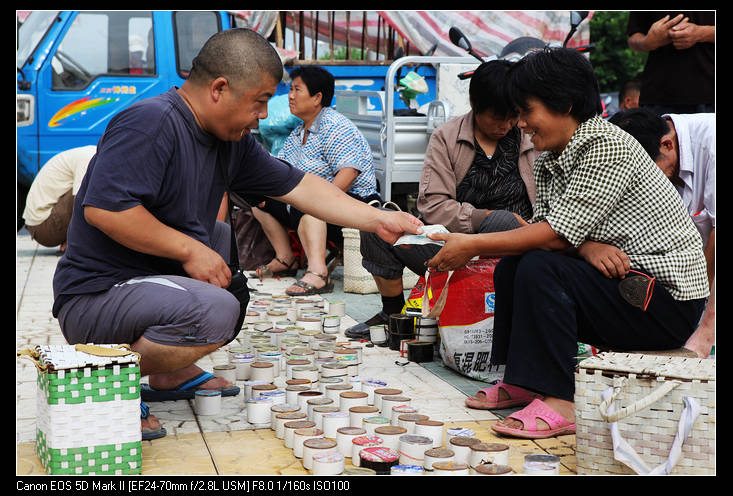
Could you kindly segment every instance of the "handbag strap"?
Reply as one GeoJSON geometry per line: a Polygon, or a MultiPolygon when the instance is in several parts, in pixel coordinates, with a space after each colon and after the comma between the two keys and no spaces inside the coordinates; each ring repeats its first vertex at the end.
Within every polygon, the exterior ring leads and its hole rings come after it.
{"type": "Polygon", "coordinates": [[[227,145],[222,143],[219,143],[217,154],[217,161],[223,178],[226,191],[227,201],[227,215],[230,227],[231,238],[230,257],[229,265],[239,268],[238,246],[237,246],[235,230],[232,214],[232,193],[230,189],[228,172],[229,156],[229,149],[227,145]]]}

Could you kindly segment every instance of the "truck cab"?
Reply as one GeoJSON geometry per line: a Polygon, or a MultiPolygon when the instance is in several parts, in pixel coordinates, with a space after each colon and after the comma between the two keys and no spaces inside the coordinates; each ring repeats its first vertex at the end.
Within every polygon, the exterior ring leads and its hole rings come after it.
{"type": "Polygon", "coordinates": [[[206,40],[216,32],[234,27],[234,16],[226,12],[200,11],[32,11],[18,29],[16,110],[17,114],[17,170],[19,225],[27,191],[42,165],[57,153],[75,147],[96,144],[113,116],[136,101],[162,93],[174,86],[180,86],[190,71],[193,58],[206,40]]]}
{"type": "MultiPolygon", "coordinates": [[[[250,25],[241,11],[32,11],[18,28],[16,104],[18,230],[23,226],[22,214],[28,190],[41,167],[53,156],[71,148],[97,144],[112,117],[135,102],[164,92],[174,86],[180,87],[188,75],[194,58],[206,40],[218,31],[250,25]]],[[[416,194],[427,138],[425,116],[393,118],[393,112],[408,110],[406,106],[395,94],[404,58],[390,59],[391,51],[378,61],[325,59],[303,60],[304,45],[302,41],[299,46],[300,59],[285,62],[287,72],[300,65],[318,64],[330,71],[335,78],[337,92],[356,92],[363,104],[361,116],[339,97],[336,107],[355,121],[370,142],[377,167],[380,193],[385,200],[395,200],[405,209],[407,194],[416,194]],[[377,123],[372,116],[365,119],[363,112],[381,114],[377,123]],[[402,132],[415,119],[417,127],[410,125],[407,134],[402,132]]],[[[429,92],[417,96],[416,103],[425,106],[437,98],[439,77],[435,58],[423,57],[414,69],[426,82],[429,92]]],[[[279,31],[268,35],[278,41],[276,48],[282,49],[283,27],[278,24],[279,31]]],[[[287,94],[290,80],[286,77],[278,86],[277,95],[287,94]]],[[[443,77],[446,87],[455,87],[455,76],[443,77]]],[[[382,47],[388,46],[385,32],[382,47]]]]}

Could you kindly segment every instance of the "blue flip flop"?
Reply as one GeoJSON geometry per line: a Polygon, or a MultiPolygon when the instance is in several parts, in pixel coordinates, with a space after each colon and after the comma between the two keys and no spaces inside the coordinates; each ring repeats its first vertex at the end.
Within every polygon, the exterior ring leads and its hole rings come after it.
{"type": "MultiPolygon", "coordinates": [[[[149,428],[142,430],[142,440],[151,440],[160,438],[165,437],[167,433],[166,429],[161,426],[157,429],[153,429],[149,428]]],[[[141,419],[147,419],[149,415],[149,407],[145,403],[141,401],[140,405],[141,411],[141,419]]]]}
{"type": "MultiPolygon", "coordinates": [[[[168,390],[156,390],[144,383],[140,385],[141,391],[141,400],[150,402],[169,401],[187,399],[193,399],[195,395],[196,387],[216,377],[207,371],[203,371],[198,375],[180,384],[175,388],[168,390]]],[[[220,388],[223,397],[239,395],[240,389],[238,386],[231,386],[229,387],[220,388]]]]}

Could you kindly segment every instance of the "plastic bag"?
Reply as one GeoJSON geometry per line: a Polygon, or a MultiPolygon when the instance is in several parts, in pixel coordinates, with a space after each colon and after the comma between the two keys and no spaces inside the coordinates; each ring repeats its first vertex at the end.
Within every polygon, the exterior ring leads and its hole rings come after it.
{"type": "Polygon", "coordinates": [[[260,120],[259,127],[259,133],[262,139],[263,144],[270,153],[276,156],[279,152],[288,136],[303,120],[290,113],[287,94],[274,96],[268,103],[268,118],[260,120]]]}

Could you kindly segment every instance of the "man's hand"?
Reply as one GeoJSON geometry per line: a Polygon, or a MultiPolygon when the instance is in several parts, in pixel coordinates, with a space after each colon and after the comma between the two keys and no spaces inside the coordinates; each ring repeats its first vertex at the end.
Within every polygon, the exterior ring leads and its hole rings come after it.
{"type": "Polygon", "coordinates": [[[653,50],[668,44],[672,41],[670,35],[670,30],[679,23],[688,21],[681,13],[673,18],[667,15],[653,24],[652,25],[647,33],[645,43],[649,51],[653,50]]]}
{"type": "Polygon", "coordinates": [[[455,270],[463,267],[475,256],[479,254],[476,250],[473,241],[474,235],[459,233],[436,233],[427,235],[430,239],[438,241],[445,241],[445,244],[437,254],[425,263],[428,267],[443,271],[455,270]]]}
{"type": "Polygon", "coordinates": [[[649,29],[646,34],[640,33],[634,33],[629,38],[629,45],[633,50],[641,52],[649,52],[671,43],[670,32],[671,28],[683,21],[684,15],[680,14],[670,20],[669,14],[654,23],[649,29]]]}
{"type": "Polygon", "coordinates": [[[400,237],[406,233],[413,234],[418,234],[422,233],[421,227],[424,223],[412,215],[406,212],[382,210],[377,210],[380,214],[379,223],[375,232],[381,239],[393,245],[400,237]]]}
{"type": "Polygon", "coordinates": [[[185,259],[181,261],[183,268],[193,279],[209,283],[222,288],[226,288],[230,285],[232,274],[230,268],[221,256],[217,252],[206,246],[202,243],[196,241],[191,244],[191,249],[190,253],[185,259]]]}
{"type": "Polygon", "coordinates": [[[129,209],[121,211],[109,211],[89,206],[84,207],[85,220],[91,225],[99,229],[112,239],[131,250],[179,261],[184,269],[192,278],[213,284],[223,288],[228,287],[231,280],[231,270],[219,254],[199,241],[162,223],[140,204],[129,209]]]}
{"type": "Polygon", "coordinates": [[[705,36],[703,27],[697,25],[686,20],[675,26],[670,29],[669,36],[674,47],[678,50],[686,49],[691,47],[702,40],[705,36]]]}
{"type": "Polygon", "coordinates": [[[590,241],[585,241],[577,249],[579,255],[586,261],[602,273],[606,278],[618,278],[623,279],[630,270],[630,259],[626,253],[612,245],[590,241]]]}

